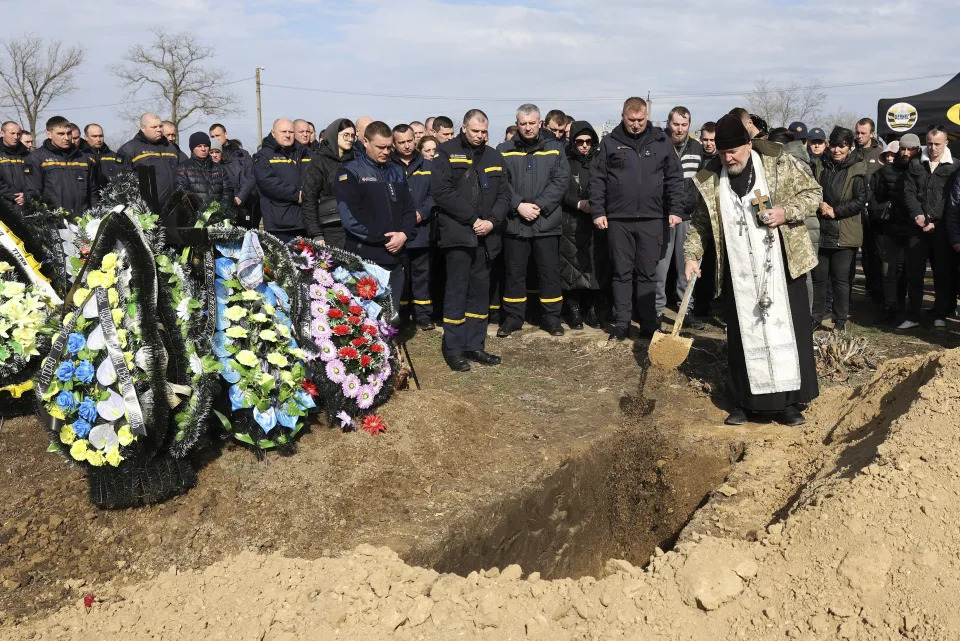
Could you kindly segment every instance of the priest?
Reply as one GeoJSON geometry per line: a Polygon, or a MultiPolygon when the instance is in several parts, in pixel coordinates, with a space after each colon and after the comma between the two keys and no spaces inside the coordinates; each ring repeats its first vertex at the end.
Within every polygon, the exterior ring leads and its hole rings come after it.
{"type": "Polygon", "coordinates": [[[684,248],[686,276],[699,275],[705,244],[713,243],[716,250],[716,292],[724,291],[728,346],[728,397],[733,407],[726,424],[743,425],[750,415],[766,415],[785,425],[799,425],[805,422],[801,409],[819,395],[813,348],[812,329],[805,278],[819,260],[803,221],[806,217],[815,215],[822,196],[821,188],[795,157],[783,152],[782,145],[764,140],[752,140],[739,118],[726,115],[716,125],[717,156],[693,179],[700,195],[684,248]]]}

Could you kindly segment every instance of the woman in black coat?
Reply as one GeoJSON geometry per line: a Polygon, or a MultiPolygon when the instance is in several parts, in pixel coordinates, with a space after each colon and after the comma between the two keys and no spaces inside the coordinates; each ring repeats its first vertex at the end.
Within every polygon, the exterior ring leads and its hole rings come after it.
{"type": "MultiPolygon", "coordinates": [[[[333,187],[335,177],[342,163],[352,160],[357,152],[353,146],[362,132],[357,132],[354,123],[347,119],[335,119],[325,130],[318,150],[303,173],[302,190],[302,214],[307,234],[315,241],[343,248],[345,240],[345,236],[333,187]]],[[[362,153],[362,144],[359,151],[362,153]]]]}
{"type": "Polygon", "coordinates": [[[211,142],[209,136],[201,131],[190,135],[191,158],[177,166],[174,173],[174,186],[176,191],[185,195],[191,206],[187,208],[180,206],[181,200],[174,197],[175,211],[186,211],[190,209],[188,219],[178,221],[182,223],[195,224],[198,215],[204,212],[213,202],[220,203],[220,213],[213,222],[217,222],[226,218],[235,219],[236,212],[233,186],[226,169],[222,164],[214,163],[209,155],[211,142]]]}
{"type": "Polygon", "coordinates": [[[571,329],[582,329],[585,322],[592,327],[599,327],[600,291],[607,279],[605,259],[607,255],[605,232],[596,229],[591,218],[587,192],[589,183],[590,164],[599,145],[599,136],[587,121],[576,121],[571,125],[567,156],[571,172],[570,181],[562,203],[562,234],[560,240],[560,253],[561,275],[564,303],[564,317],[571,329]]]}

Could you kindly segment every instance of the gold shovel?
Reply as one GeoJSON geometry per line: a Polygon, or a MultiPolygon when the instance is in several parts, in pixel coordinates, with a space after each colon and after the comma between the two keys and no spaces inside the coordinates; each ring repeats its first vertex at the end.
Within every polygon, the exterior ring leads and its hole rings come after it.
{"type": "Polygon", "coordinates": [[[695,272],[689,279],[671,334],[655,332],[651,340],[648,353],[651,364],[662,370],[672,370],[680,366],[686,360],[692,345],[692,338],[688,338],[679,336],[683,321],[687,311],[697,277],[695,272]]]}

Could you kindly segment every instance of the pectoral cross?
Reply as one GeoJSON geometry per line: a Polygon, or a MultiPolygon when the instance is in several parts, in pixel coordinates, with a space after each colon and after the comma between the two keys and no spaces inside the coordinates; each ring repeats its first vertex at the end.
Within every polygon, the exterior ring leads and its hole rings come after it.
{"type": "Polygon", "coordinates": [[[762,212],[767,211],[766,204],[770,202],[769,197],[762,195],[761,191],[758,189],[754,191],[755,198],[751,200],[751,204],[757,208],[758,212],[762,212]]]}

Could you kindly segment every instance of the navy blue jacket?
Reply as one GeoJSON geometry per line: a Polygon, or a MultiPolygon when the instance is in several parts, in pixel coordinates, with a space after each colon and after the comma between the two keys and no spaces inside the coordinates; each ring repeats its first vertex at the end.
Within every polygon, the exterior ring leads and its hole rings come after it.
{"type": "Polygon", "coordinates": [[[8,147],[0,142],[0,196],[6,204],[15,209],[21,208],[14,201],[15,194],[24,193],[25,201],[30,200],[32,187],[29,180],[30,173],[26,164],[26,159],[30,153],[22,143],[18,142],[14,147],[8,147]]]}
{"type": "Polygon", "coordinates": [[[94,204],[95,200],[97,172],[95,162],[75,145],[65,149],[56,148],[48,139],[43,144],[32,152],[27,160],[33,191],[54,207],[62,208],[77,217],[94,204]]]}
{"type": "Polygon", "coordinates": [[[570,169],[562,143],[548,130],[542,128],[536,140],[526,141],[518,133],[511,139],[500,144],[497,148],[504,158],[511,194],[511,211],[508,216],[505,235],[517,237],[560,236],[562,223],[561,205],[570,177],[570,169]],[[517,214],[517,207],[522,203],[532,203],[540,206],[540,215],[530,223],[517,214]]]}
{"type": "Polygon", "coordinates": [[[340,166],[334,186],[334,191],[346,237],[345,249],[384,267],[392,267],[401,263],[405,247],[398,254],[391,254],[386,250],[387,232],[404,232],[408,241],[414,238],[416,231],[416,208],[402,168],[392,161],[381,164],[375,162],[365,152],[340,166]]]}
{"type": "Polygon", "coordinates": [[[649,125],[637,139],[629,135],[621,124],[602,140],[599,151],[594,158],[590,173],[589,198],[593,220],[603,216],[616,219],[661,219],[673,215],[683,218],[685,199],[682,167],[670,139],[661,129],[649,125]]]}
{"type": "Polygon", "coordinates": [[[142,166],[149,166],[155,168],[159,204],[161,209],[165,209],[174,189],[174,171],[181,161],[187,159],[175,144],[171,143],[163,136],[156,142],[149,141],[141,131],[137,133],[135,137],[120,147],[117,151],[122,160],[122,166],[125,171],[135,171],[142,166]]]}
{"type": "Polygon", "coordinates": [[[511,207],[511,193],[505,169],[506,165],[502,153],[488,146],[471,147],[461,134],[438,147],[436,156],[432,162],[431,193],[438,207],[439,247],[476,247],[483,244],[490,259],[495,258],[501,251],[503,228],[511,207]],[[488,236],[478,237],[472,227],[478,219],[494,222],[494,228],[488,236]]]}
{"type": "Polygon", "coordinates": [[[236,197],[240,198],[242,207],[248,206],[251,200],[255,200],[258,193],[257,189],[256,178],[254,174],[252,159],[249,153],[241,147],[230,147],[222,152],[223,159],[222,163],[227,171],[236,197]]]}
{"type": "Polygon", "coordinates": [[[303,161],[303,147],[295,143],[288,147],[280,147],[271,133],[263,139],[262,147],[253,157],[253,165],[256,183],[260,193],[261,212],[264,228],[267,232],[304,233],[304,226],[299,202],[300,198],[302,172],[305,168],[303,161]]]}
{"type": "Polygon", "coordinates": [[[432,171],[432,163],[424,158],[421,153],[417,152],[409,165],[405,165],[397,154],[390,158],[403,169],[407,180],[416,211],[421,214],[421,222],[417,224],[415,237],[410,239],[406,244],[406,248],[417,249],[429,248],[431,240],[430,236],[431,224],[435,217],[436,204],[430,193],[430,186],[432,171]]]}

